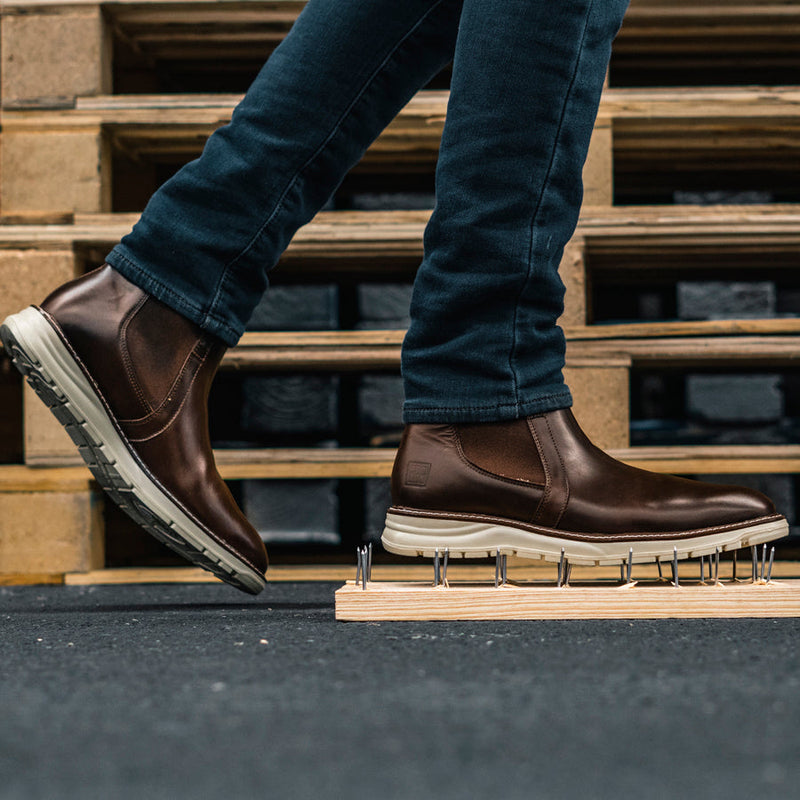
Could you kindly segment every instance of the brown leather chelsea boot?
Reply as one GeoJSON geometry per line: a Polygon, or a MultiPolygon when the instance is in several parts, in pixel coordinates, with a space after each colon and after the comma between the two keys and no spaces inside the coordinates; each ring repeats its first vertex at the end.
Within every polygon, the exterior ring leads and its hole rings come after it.
{"type": "Polygon", "coordinates": [[[254,594],[264,589],[267,558],[262,540],[243,515],[216,469],[208,431],[207,399],[211,383],[226,348],[223,343],[126,280],[106,265],[57,289],[38,307],[32,306],[6,319],[0,328],[3,345],[35,391],[65,427],[94,476],[115,502],[146,530],[192,562],[242,590],[254,594]]]}
{"type": "Polygon", "coordinates": [[[635,563],[672,560],[675,548],[680,559],[757,544],[785,536],[789,526],[766,495],[744,487],[714,484],[646,471],[619,462],[594,445],[581,430],[569,407],[512,421],[474,424],[413,424],[406,427],[394,465],[392,477],[392,501],[382,539],[385,548],[398,554],[433,556],[436,550],[458,557],[484,557],[498,553],[558,562],[563,547],[565,557],[575,564],[606,565],[623,564],[632,548],[635,563]]]}

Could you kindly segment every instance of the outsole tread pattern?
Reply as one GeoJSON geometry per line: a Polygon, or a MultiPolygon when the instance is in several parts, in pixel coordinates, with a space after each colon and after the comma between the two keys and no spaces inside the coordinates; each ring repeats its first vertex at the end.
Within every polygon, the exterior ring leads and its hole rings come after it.
{"type": "Polygon", "coordinates": [[[87,429],[86,422],[72,407],[67,398],[41,364],[27,354],[8,327],[4,325],[0,329],[0,338],[6,351],[17,369],[66,430],[94,478],[116,505],[151,535],[190,562],[212,573],[221,580],[245,592],[253,594],[252,587],[240,580],[237,572],[219,560],[210,552],[183,539],[171,523],[154,514],[135,494],[133,488],[115,468],[115,464],[103,451],[103,443],[95,441],[87,429]]]}

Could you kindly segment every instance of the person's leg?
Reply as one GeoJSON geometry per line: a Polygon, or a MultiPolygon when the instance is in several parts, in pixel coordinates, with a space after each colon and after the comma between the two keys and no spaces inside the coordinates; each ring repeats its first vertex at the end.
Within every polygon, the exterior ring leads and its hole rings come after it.
{"type": "Polygon", "coordinates": [[[581,175],[613,41],[629,0],[465,0],[454,60],[452,87],[437,173],[436,206],[425,235],[425,257],[414,284],[410,328],[403,345],[406,427],[392,474],[392,500],[382,541],[387,549],[407,556],[447,551],[454,556],[483,556],[497,552],[558,561],[562,556],[577,563],[621,563],[631,551],[636,562],[708,554],[785,536],[788,524],[765,495],[745,488],[715,485],[636,469],[613,459],[590,442],[571,413],[571,395],[562,377],[566,342],[557,321],[563,310],[564,285],[557,273],[562,252],[577,223],[582,196],[581,175]]]}
{"type": "Polygon", "coordinates": [[[229,123],[211,136],[201,157],[181,170],[153,196],[136,227],[108,256],[108,265],[58,289],[42,303],[5,319],[0,332],[6,351],[68,431],[99,483],[145,529],[197,564],[247,592],[261,591],[267,562],[263,542],[239,509],[216,469],[208,434],[207,403],[209,387],[227,345],[235,344],[267,284],[267,274],[298,227],[314,216],[362,153],[413,94],[452,58],[462,0],[310,0],[297,22],[260,73],[229,123]]]}
{"type": "Polygon", "coordinates": [[[135,228],[106,258],[119,273],[230,345],[235,344],[267,286],[267,273],[275,264],[297,229],[315,215],[366,149],[407,102],[431,78],[452,59],[462,0],[310,0],[286,38],[276,49],[233,114],[231,123],[211,135],[200,158],[184,167],[154,194],[135,228]]]}
{"type": "Polygon", "coordinates": [[[558,273],[561,254],[576,225],[582,198],[582,172],[613,42],[629,0],[566,0],[550,3],[539,0],[465,0],[454,60],[451,92],[436,176],[436,207],[425,233],[425,256],[414,285],[410,328],[403,347],[404,417],[407,422],[478,421],[510,419],[571,405],[572,399],[562,377],[566,341],[557,320],[563,310],[564,285],[558,273]]]}

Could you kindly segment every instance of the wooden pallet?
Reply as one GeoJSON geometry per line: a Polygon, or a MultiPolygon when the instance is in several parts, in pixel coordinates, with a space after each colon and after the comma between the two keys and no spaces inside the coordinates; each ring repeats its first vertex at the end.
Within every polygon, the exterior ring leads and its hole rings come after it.
{"type": "MultiPolygon", "coordinates": [[[[157,73],[157,65],[193,62],[202,75],[202,64],[225,64],[229,70],[239,63],[251,68],[262,62],[281,40],[305,4],[302,0],[127,0],[58,2],[54,0],[9,0],[4,5],[3,32],[2,92],[6,106],[62,103],[78,96],[108,93],[113,81],[128,86],[147,86],[157,73]]],[[[633,0],[614,46],[611,69],[626,80],[680,83],[682,78],[695,83],[697,74],[708,73],[707,83],[720,83],[719,77],[743,72],[742,62],[759,76],[771,68],[777,72],[797,65],[796,41],[800,30],[800,12],[796,3],[734,1],[729,3],[656,0],[633,0]]]]}
{"type": "MultiPolygon", "coordinates": [[[[800,358],[800,319],[744,320],[607,326],[607,339],[595,328],[567,329],[568,338],[565,377],[574,394],[574,413],[590,437],[603,448],[621,447],[628,443],[628,412],[629,375],[631,367],[660,367],[725,365],[736,367],[795,366],[800,358]]],[[[399,368],[402,331],[339,331],[306,333],[302,332],[245,334],[240,345],[228,352],[222,366],[229,369],[295,371],[302,370],[367,370],[399,368]]],[[[72,442],[31,393],[26,389],[26,461],[30,464],[46,465],[80,463],[72,442]]]]}
{"type": "MultiPolygon", "coordinates": [[[[7,109],[4,114],[0,200],[6,214],[33,213],[105,212],[111,211],[114,153],[136,161],[138,174],[146,178],[149,166],[161,161],[180,164],[198,155],[209,133],[230,119],[236,97],[196,96],[146,96],[78,98],[74,108],[39,110],[7,109]]],[[[690,174],[737,170],[769,172],[783,185],[791,176],[800,146],[800,90],[794,87],[724,88],[709,89],[606,90],[602,100],[584,172],[585,202],[594,205],[612,205],[615,179],[656,183],[677,171],[690,174]]],[[[357,170],[407,174],[415,169],[431,174],[437,158],[448,95],[446,91],[419,92],[369,149],[357,170]]],[[[141,185],[145,197],[157,187],[141,185]]]]}
{"type": "MultiPolygon", "coordinates": [[[[602,207],[585,205],[575,234],[566,248],[559,272],[567,287],[562,326],[581,326],[591,321],[588,293],[591,282],[608,273],[611,280],[626,282],[636,272],[647,280],[670,280],[670,276],[701,272],[706,276],[723,275],[733,267],[756,275],[795,270],[800,246],[800,204],[751,206],[602,207]]],[[[394,211],[390,212],[321,212],[312,222],[300,229],[284,254],[274,276],[291,280],[411,280],[422,256],[423,233],[430,211],[394,211]]],[[[134,226],[139,214],[77,214],[68,222],[44,223],[40,217],[5,214],[0,225],[0,277],[10,288],[0,300],[0,317],[44,296],[46,291],[80,271],[86,263],[100,263],[108,251],[134,226]]]]}
{"type": "MultiPolygon", "coordinates": [[[[253,370],[276,369],[287,371],[314,369],[337,370],[382,368],[389,364],[396,369],[399,365],[399,344],[396,332],[336,332],[332,338],[324,339],[326,347],[315,346],[300,334],[245,334],[243,345],[231,351],[223,367],[253,370]],[[394,340],[389,347],[373,343],[377,340],[394,340]]],[[[628,395],[629,357],[610,352],[600,357],[580,357],[570,360],[564,375],[574,395],[574,411],[588,435],[601,447],[624,447],[629,441],[628,395]]],[[[24,390],[24,451],[26,464],[33,466],[61,466],[82,464],[82,460],[68,435],[27,385],[24,390]]],[[[241,461],[243,467],[252,460],[248,451],[237,451],[236,456],[224,455],[223,462],[232,465],[232,459],[241,461]]],[[[360,477],[367,477],[357,456],[350,466],[360,477]]],[[[320,450],[322,461],[330,460],[330,450],[320,450]]]]}
{"type": "MultiPolygon", "coordinates": [[[[714,271],[735,264],[756,274],[795,268],[800,242],[799,207],[737,208],[613,208],[615,176],[635,188],[637,177],[656,186],[666,173],[711,170],[750,169],[792,181],[800,127],[800,92],[791,88],[606,90],[584,173],[586,203],[579,228],[565,253],[561,271],[568,288],[564,326],[569,339],[567,377],[576,399],[576,414],[594,440],[631,464],[671,472],[799,472],[800,454],[795,447],[628,448],[628,377],[631,366],[722,365],[794,365],[798,330],[795,320],[737,320],[719,322],[593,326],[588,294],[591,281],[656,270],[676,275],[690,267],[714,271]]],[[[71,0],[9,0],[0,19],[3,129],[0,139],[0,202],[5,225],[0,225],[0,319],[96,262],[129,230],[137,216],[97,214],[136,203],[111,194],[129,159],[140,177],[134,197],[145,197],[153,187],[156,163],[178,164],[197,155],[209,133],[227,121],[240,95],[118,95],[128,68],[148,72],[158,60],[259,61],[279,42],[304,4],[298,0],[71,0]]],[[[800,4],[634,0],[615,46],[615,59],[628,74],[736,69],[731,56],[789,69],[797,59],[800,4]]],[[[0,466],[0,528],[0,543],[0,571],[10,582],[21,573],[47,577],[69,568],[82,573],[101,562],[102,528],[96,499],[85,468],[31,470],[0,466]],[[30,530],[31,504],[42,509],[44,523],[30,530]]],[[[422,254],[422,234],[429,212],[322,215],[298,234],[282,261],[298,275],[363,279],[375,275],[410,278],[422,254]]],[[[321,335],[249,335],[225,359],[226,370],[397,370],[401,332],[365,331],[321,335]]],[[[318,450],[221,451],[217,457],[226,478],[386,477],[390,472],[393,450],[318,450]]],[[[419,93],[372,147],[354,175],[430,174],[436,159],[448,94],[444,91],[419,93]]],[[[29,464],[75,463],[74,447],[43,406],[25,389],[25,458],[29,464]]]]}
{"type": "MultiPolygon", "coordinates": [[[[799,319],[709,321],[586,326],[586,285],[595,277],[592,264],[613,260],[616,269],[629,272],[638,264],[660,263],[656,254],[670,251],[666,264],[682,271],[695,260],[705,265],[711,257],[720,268],[735,257],[753,269],[764,269],[765,256],[792,269],[800,246],[800,212],[797,206],[749,208],[636,208],[602,209],[586,206],[577,233],[565,254],[561,270],[569,289],[562,324],[568,337],[567,377],[576,397],[576,411],[588,431],[604,448],[627,445],[628,367],[727,365],[735,367],[772,365],[785,366],[797,363],[799,319]],[[607,400],[595,403],[598,392],[607,400]]],[[[41,299],[49,289],[79,273],[82,255],[88,250],[110,246],[132,227],[137,215],[92,215],[78,218],[72,225],[0,225],[0,274],[10,287],[0,304],[0,317],[41,299]]],[[[284,258],[284,269],[312,270],[315,262],[329,280],[332,273],[341,275],[345,262],[360,275],[359,259],[389,260],[421,255],[422,234],[429,212],[325,212],[299,232],[284,258]]],[[[343,331],[315,333],[250,333],[227,355],[223,365],[227,369],[260,370],[398,370],[403,331],[343,331]]],[[[73,444],[29,390],[25,394],[26,463],[52,465],[78,463],[73,444]]]]}

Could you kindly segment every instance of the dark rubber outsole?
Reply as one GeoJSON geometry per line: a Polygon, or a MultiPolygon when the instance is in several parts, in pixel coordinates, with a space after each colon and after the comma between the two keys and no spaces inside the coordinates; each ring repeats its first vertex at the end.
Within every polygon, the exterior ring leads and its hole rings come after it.
{"type": "MultiPolygon", "coordinates": [[[[115,463],[103,451],[103,442],[96,442],[87,429],[85,421],[76,414],[68,398],[36,358],[25,350],[6,323],[0,326],[0,339],[15,366],[38,396],[66,430],[95,479],[116,504],[122,510],[151,535],[190,562],[212,573],[221,580],[249,594],[257,594],[264,588],[265,580],[259,587],[253,577],[258,574],[241,561],[244,569],[239,571],[212,552],[182,537],[174,522],[156,515],[136,494],[135,488],[124,479],[115,468],[115,463]],[[248,572],[243,581],[240,571],[248,572]]],[[[230,560],[235,561],[233,553],[230,560]]]]}

